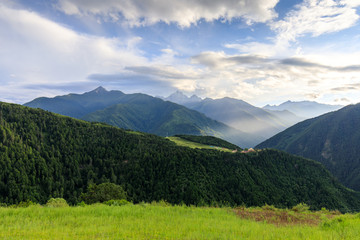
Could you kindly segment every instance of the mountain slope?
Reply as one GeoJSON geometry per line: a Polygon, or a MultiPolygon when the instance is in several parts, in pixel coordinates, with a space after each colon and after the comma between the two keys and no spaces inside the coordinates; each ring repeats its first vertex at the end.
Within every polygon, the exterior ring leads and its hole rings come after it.
{"type": "Polygon", "coordinates": [[[250,135],[237,130],[217,121],[215,121],[196,111],[188,109],[183,106],[169,102],[143,94],[130,94],[123,97],[123,103],[110,106],[110,107],[91,113],[83,117],[84,120],[108,123],[108,124],[122,128],[156,134],[162,136],[170,136],[178,134],[203,135],[210,135],[225,139],[237,145],[245,147],[253,146],[256,141],[250,135]]]}
{"type": "Polygon", "coordinates": [[[190,103],[184,105],[190,108],[203,113],[209,117],[227,124],[230,126],[253,135],[260,139],[259,143],[301,120],[296,116],[289,112],[274,112],[268,111],[255,107],[244,101],[226,97],[221,99],[213,99],[207,98],[200,102],[190,103]]]}
{"type": "Polygon", "coordinates": [[[299,116],[305,119],[316,117],[329,112],[338,110],[344,106],[336,105],[321,104],[316,102],[310,101],[306,101],[296,102],[288,101],[276,106],[277,105],[270,106],[272,105],[267,105],[263,108],[266,110],[270,110],[281,111],[286,110],[291,112],[298,116],[299,116]]]}
{"type": "Polygon", "coordinates": [[[242,147],[251,147],[260,142],[259,138],[232,128],[222,123],[213,120],[197,112],[176,104],[169,102],[143,94],[125,94],[120,91],[108,91],[101,87],[83,94],[72,94],[50,98],[38,98],[23,105],[31,107],[39,108],[64,115],[90,121],[95,121],[107,123],[113,126],[156,134],[162,136],[169,136],[177,134],[208,135],[222,138],[242,147]]]}
{"type": "Polygon", "coordinates": [[[0,202],[13,203],[28,200],[44,203],[51,197],[63,197],[71,203],[78,203],[80,195],[90,183],[112,182],[124,186],[130,200],[136,202],[165,200],[171,203],[202,204],[219,203],[255,205],[271,204],[288,208],[303,201],[315,208],[325,207],[345,211],[360,209],[359,194],[342,187],[319,163],[273,150],[266,150],[249,154],[233,153],[226,153],[214,150],[198,150],[178,146],[162,137],[137,132],[127,131],[103,124],[86,122],[40,110],[12,104],[0,103],[0,202]]]}
{"type": "Polygon", "coordinates": [[[337,111],[326,114],[319,117],[307,120],[297,124],[289,128],[273,137],[258,145],[257,148],[274,148],[282,150],[301,156],[313,159],[322,163],[346,186],[356,190],[360,190],[360,104],[345,107],[337,111]]]}
{"type": "Polygon", "coordinates": [[[80,118],[94,111],[99,110],[117,103],[122,100],[120,100],[125,94],[120,91],[108,91],[102,87],[99,87],[94,90],[83,94],[70,94],[62,96],[57,96],[53,98],[47,98],[45,97],[37,98],[23,105],[26,106],[35,108],[39,108],[63,115],[78,118],[80,118]]]}

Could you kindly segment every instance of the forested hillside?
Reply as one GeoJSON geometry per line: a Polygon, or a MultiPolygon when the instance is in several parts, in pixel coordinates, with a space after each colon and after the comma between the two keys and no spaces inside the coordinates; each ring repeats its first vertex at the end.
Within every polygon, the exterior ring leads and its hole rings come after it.
{"type": "Polygon", "coordinates": [[[269,150],[246,154],[237,153],[233,154],[212,150],[197,150],[178,146],[170,141],[158,136],[123,130],[107,125],[82,121],[40,110],[17,105],[0,103],[0,202],[13,203],[28,200],[44,203],[51,197],[63,197],[71,203],[78,203],[80,194],[92,183],[112,182],[123,186],[127,192],[129,200],[136,202],[159,200],[163,199],[172,203],[201,204],[224,203],[232,205],[253,205],[274,204],[278,206],[293,206],[303,201],[315,208],[325,207],[344,211],[360,209],[359,194],[342,187],[319,163],[274,150],[269,150]]]}
{"type": "Polygon", "coordinates": [[[360,190],[360,104],[347,106],[341,109],[318,117],[304,121],[293,126],[271,138],[256,147],[261,148],[274,148],[286,151],[297,155],[302,156],[316,160],[325,165],[335,177],[346,186],[356,190],[360,190]]]}

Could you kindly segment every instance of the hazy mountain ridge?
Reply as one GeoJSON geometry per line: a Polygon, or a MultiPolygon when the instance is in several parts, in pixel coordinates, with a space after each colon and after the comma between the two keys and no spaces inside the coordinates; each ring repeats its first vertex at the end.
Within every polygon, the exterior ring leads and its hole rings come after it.
{"type": "Polygon", "coordinates": [[[360,104],[346,106],[338,111],[328,113],[315,118],[306,120],[293,126],[258,145],[257,148],[274,148],[286,151],[290,153],[316,160],[322,163],[346,186],[356,190],[360,190],[360,104]]]}
{"type": "Polygon", "coordinates": [[[15,203],[27,200],[44,203],[51,197],[63,197],[71,203],[75,204],[80,201],[79,197],[90,183],[112,182],[123,186],[128,194],[128,198],[136,203],[143,201],[149,202],[163,200],[176,204],[196,204],[226,203],[233,205],[259,206],[266,203],[284,207],[291,207],[299,203],[304,202],[317,209],[323,207],[348,211],[360,208],[359,193],[348,190],[339,184],[322,165],[316,162],[275,150],[266,150],[248,154],[234,153],[226,153],[215,150],[199,150],[181,147],[164,138],[149,134],[127,131],[107,125],[82,121],[41,110],[13,104],[0,103],[0,197],[0,202],[15,203]]]}
{"type": "Polygon", "coordinates": [[[259,143],[303,119],[290,112],[285,110],[281,111],[264,110],[264,109],[256,107],[242,100],[227,97],[219,99],[206,98],[202,100],[197,99],[197,101],[190,101],[190,98],[178,91],[177,92],[164,99],[171,100],[177,103],[205,114],[206,116],[224,123],[243,132],[250,134],[259,139],[259,143]]]}
{"type": "Polygon", "coordinates": [[[270,110],[281,111],[286,110],[291,112],[302,118],[306,119],[316,117],[326,113],[329,112],[338,110],[344,106],[340,105],[335,105],[323,104],[312,101],[301,101],[299,102],[287,101],[279,105],[267,105],[263,107],[263,109],[270,110]]]}

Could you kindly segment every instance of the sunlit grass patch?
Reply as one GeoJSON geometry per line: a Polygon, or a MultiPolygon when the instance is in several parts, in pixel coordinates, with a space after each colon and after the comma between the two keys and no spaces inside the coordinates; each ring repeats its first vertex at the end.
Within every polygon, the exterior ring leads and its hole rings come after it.
{"type": "Polygon", "coordinates": [[[216,146],[212,146],[203,144],[190,141],[184,139],[179,137],[168,137],[166,138],[176,143],[177,145],[185,147],[193,148],[206,149],[210,149],[222,151],[227,152],[231,152],[234,150],[229,150],[231,149],[216,146]]]}

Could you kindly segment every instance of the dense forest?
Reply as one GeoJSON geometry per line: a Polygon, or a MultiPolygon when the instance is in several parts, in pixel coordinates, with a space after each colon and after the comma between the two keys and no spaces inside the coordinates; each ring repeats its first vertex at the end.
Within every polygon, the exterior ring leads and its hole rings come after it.
{"type": "Polygon", "coordinates": [[[293,126],[271,138],[256,147],[261,148],[274,148],[304,157],[313,159],[322,163],[334,176],[338,178],[341,183],[348,187],[358,191],[360,190],[360,104],[347,106],[337,111],[304,121],[293,126]]]}
{"type": "Polygon", "coordinates": [[[344,211],[360,210],[359,194],[345,188],[336,181],[322,165],[316,162],[275,150],[265,150],[247,154],[222,152],[214,150],[192,149],[178,146],[165,138],[139,132],[127,131],[115,127],[97,123],[91,123],[55,114],[42,110],[12,104],[0,103],[0,202],[11,204],[27,200],[44,203],[51,197],[62,197],[73,204],[79,203],[81,193],[85,192],[89,184],[111,182],[123,186],[131,202],[166,200],[171,203],[178,204],[182,203],[200,205],[205,204],[254,205],[273,204],[280,207],[290,207],[303,201],[314,208],[324,207],[344,211]]]}

